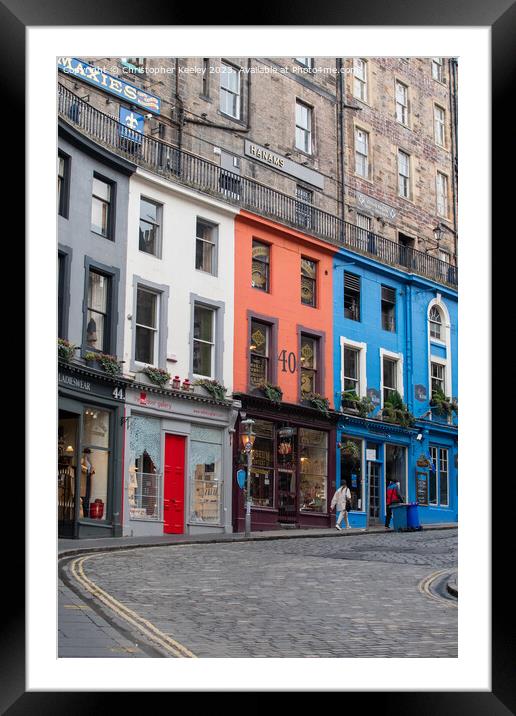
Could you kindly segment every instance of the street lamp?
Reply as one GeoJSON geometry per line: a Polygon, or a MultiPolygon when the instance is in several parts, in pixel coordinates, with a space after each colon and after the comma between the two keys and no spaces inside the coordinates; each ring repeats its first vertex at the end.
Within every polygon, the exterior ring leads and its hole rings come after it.
{"type": "Polygon", "coordinates": [[[241,434],[242,441],[247,458],[246,500],[245,529],[245,536],[250,538],[251,530],[251,489],[250,476],[252,461],[252,450],[255,439],[255,435],[252,429],[255,421],[249,418],[245,420],[241,421],[241,426],[245,426],[245,431],[241,434]]]}

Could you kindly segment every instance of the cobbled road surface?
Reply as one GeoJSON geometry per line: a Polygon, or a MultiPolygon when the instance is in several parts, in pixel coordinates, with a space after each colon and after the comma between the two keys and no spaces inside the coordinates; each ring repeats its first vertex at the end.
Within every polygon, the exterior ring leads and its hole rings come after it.
{"type": "Polygon", "coordinates": [[[457,657],[457,607],[432,599],[417,589],[421,580],[436,571],[457,566],[457,530],[437,530],[408,533],[373,534],[323,538],[294,538],[275,541],[172,546],[107,553],[84,562],[84,573],[101,588],[199,657],[457,657]]]}

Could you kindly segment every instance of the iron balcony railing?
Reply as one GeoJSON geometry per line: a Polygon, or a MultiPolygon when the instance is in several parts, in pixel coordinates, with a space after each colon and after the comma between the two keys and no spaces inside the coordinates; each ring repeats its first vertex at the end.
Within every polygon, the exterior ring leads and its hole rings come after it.
{"type": "Polygon", "coordinates": [[[258,214],[270,217],[334,244],[346,247],[408,272],[412,272],[451,286],[457,286],[457,268],[433,256],[399,244],[367,230],[356,226],[318,208],[255,181],[230,172],[211,162],[159,140],[131,130],[116,120],[93,107],[59,84],[58,99],[58,114],[93,140],[131,161],[170,180],[186,185],[258,214]]]}

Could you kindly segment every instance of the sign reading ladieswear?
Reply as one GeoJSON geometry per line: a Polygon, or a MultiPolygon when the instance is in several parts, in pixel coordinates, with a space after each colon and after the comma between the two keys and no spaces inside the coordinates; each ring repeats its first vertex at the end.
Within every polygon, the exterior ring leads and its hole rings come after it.
{"type": "Polygon", "coordinates": [[[113,76],[81,60],[71,57],[58,57],[58,68],[64,73],[78,78],[84,81],[116,96],[124,100],[156,114],[160,114],[161,102],[159,98],[146,92],[135,86],[113,76]]]}

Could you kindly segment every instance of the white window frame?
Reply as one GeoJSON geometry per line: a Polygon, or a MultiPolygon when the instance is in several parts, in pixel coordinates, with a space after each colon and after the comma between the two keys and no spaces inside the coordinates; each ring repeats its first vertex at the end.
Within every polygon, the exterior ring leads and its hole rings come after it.
{"type": "Polygon", "coordinates": [[[307,104],[296,98],[295,115],[295,148],[307,154],[312,154],[312,137],[313,115],[313,108],[307,104]],[[307,127],[304,126],[298,122],[298,107],[307,110],[307,127]],[[298,141],[298,129],[304,138],[303,146],[299,146],[298,141]]]}
{"type": "MultiPolygon", "coordinates": [[[[429,446],[430,456],[435,469],[434,473],[435,487],[435,493],[436,497],[434,502],[430,502],[430,496],[428,504],[433,507],[442,507],[449,508],[450,504],[450,472],[449,467],[450,463],[449,459],[450,455],[450,449],[447,447],[443,447],[437,444],[433,444],[429,446]],[[447,493],[446,503],[441,502],[440,497],[441,467],[441,452],[446,451],[446,459],[447,493]]],[[[432,479],[431,470],[428,479],[432,479]]]]}
{"type": "Polygon", "coordinates": [[[403,365],[404,358],[402,353],[395,353],[380,347],[380,369],[381,373],[380,390],[380,400],[381,398],[380,408],[383,408],[384,404],[384,397],[383,399],[384,389],[383,360],[386,358],[396,361],[396,389],[403,400],[404,396],[403,365]]]}
{"type": "Polygon", "coordinates": [[[365,103],[368,103],[368,96],[369,92],[368,81],[368,61],[362,58],[353,58],[353,96],[357,99],[365,103]],[[359,63],[362,63],[362,74],[358,73],[359,63]]]}
{"type": "Polygon", "coordinates": [[[137,293],[135,305],[134,324],[135,336],[133,361],[136,366],[150,365],[158,368],[160,363],[159,348],[160,317],[161,305],[161,295],[160,293],[149,288],[144,284],[137,284],[136,289],[137,293]],[[138,293],[140,290],[153,295],[156,299],[156,327],[148,326],[144,324],[137,324],[138,293]],[[154,331],[153,352],[153,361],[149,363],[139,361],[136,356],[137,327],[142,327],[154,331]]]}
{"type": "Polygon", "coordinates": [[[357,350],[359,353],[358,361],[359,383],[359,389],[356,393],[361,397],[367,397],[367,343],[363,342],[358,342],[342,336],[340,337],[341,359],[341,394],[344,390],[344,348],[347,347],[357,350]]]}
{"type": "Polygon", "coordinates": [[[218,275],[218,231],[219,225],[200,216],[196,216],[195,233],[195,248],[194,265],[196,264],[197,254],[197,243],[200,242],[211,246],[211,257],[212,271],[207,271],[196,266],[195,265],[195,270],[207,275],[216,276],[218,275]],[[210,239],[201,238],[198,234],[198,225],[199,223],[209,228],[210,230],[210,239]]]}
{"type": "Polygon", "coordinates": [[[441,366],[443,369],[443,376],[442,380],[443,384],[442,392],[447,396],[449,395],[446,370],[447,364],[447,360],[435,355],[431,355],[430,358],[430,396],[432,395],[432,382],[434,377],[432,374],[432,365],[441,366]]]}
{"type": "Polygon", "coordinates": [[[404,126],[409,127],[409,90],[408,85],[397,79],[395,81],[395,109],[396,121],[404,126]],[[398,88],[402,88],[403,92],[403,101],[399,102],[398,88]]]}
{"type": "Polygon", "coordinates": [[[445,125],[446,127],[446,110],[441,106],[437,104],[434,104],[434,139],[436,144],[441,147],[446,148],[445,125]]]}
{"type": "Polygon", "coordinates": [[[219,110],[225,115],[240,120],[241,116],[241,69],[229,63],[222,61],[221,66],[227,69],[221,72],[220,79],[220,86],[219,90],[220,94],[219,103],[219,110]],[[226,103],[223,101],[224,93],[230,94],[235,102],[235,114],[226,110],[226,103]],[[230,85],[229,79],[226,86],[223,82],[223,78],[233,76],[233,72],[237,79],[236,86],[237,84],[236,92],[230,85]]]}
{"type": "Polygon", "coordinates": [[[452,389],[452,367],[451,344],[451,325],[449,313],[446,306],[442,301],[441,294],[437,294],[437,298],[430,300],[427,310],[428,365],[428,393],[431,399],[431,388],[432,384],[431,375],[431,362],[439,362],[445,365],[445,388],[450,391],[448,395],[451,397],[452,389]],[[442,319],[442,323],[441,340],[431,337],[430,332],[430,310],[435,305],[440,311],[442,319]],[[446,359],[432,354],[432,344],[446,347],[446,359]]]}
{"type": "Polygon", "coordinates": [[[354,130],[354,139],[355,161],[355,174],[369,181],[370,173],[370,133],[362,128],[355,125],[354,130]],[[358,169],[357,154],[361,157],[365,157],[365,174],[361,173],[358,169]],[[358,133],[361,132],[364,136],[365,153],[358,150],[358,133]]]}
{"type": "Polygon", "coordinates": [[[444,62],[442,57],[432,57],[431,61],[432,73],[432,78],[436,81],[441,82],[439,83],[444,84],[444,62]],[[436,67],[438,71],[434,71],[436,67]]]}
{"type": "Polygon", "coordinates": [[[449,186],[448,175],[437,170],[436,175],[436,211],[438,216],[448,219],[449,214],[449,207],[448,196],[449,186]],[[444,178],[442,185],[443,192],[440,191],[440,177],[444,178]]]}
{"type": "Polygon", "coordinates": [[[212,316],[212,321],[211,325],[212,331],[212,340],[208,341],[194,337],[194,327],[192,324],[192,374],[195,379],[200,378],[204,378],[212,380],[216,378],[215,374],[216,358],[216,349],[217,343],[216,339],[217,321],[217,309],[198,301],[194,302],[193,315],[193,319],[195,322],[195,312],[196,308],[202,308],[211,312],[212,316]],[[194,372],[193,358],[194,354],[194,347],[196,342],[211,346],[210,365],[211,375],[206,375],[194,372]]]}
{"type": "Polygon", "coordinates": [[[397,164],[398,162],[398,195],[405,199],[411,200],[412,195],[411,184],[411,155],[398,147],[397,164]],[[407,174],[402,174],[401,170],[402,168],[400,159],[403,154],[407,159],[407,174]],[[404,178],[403,187],[406,181],[407,194],[401,192],[401,188],[400,177],[404,178]]]}

